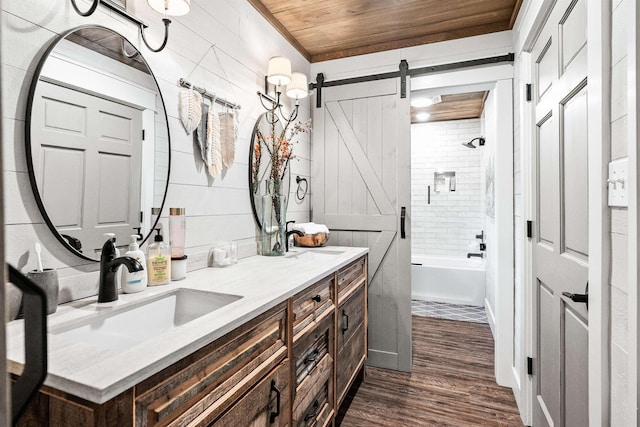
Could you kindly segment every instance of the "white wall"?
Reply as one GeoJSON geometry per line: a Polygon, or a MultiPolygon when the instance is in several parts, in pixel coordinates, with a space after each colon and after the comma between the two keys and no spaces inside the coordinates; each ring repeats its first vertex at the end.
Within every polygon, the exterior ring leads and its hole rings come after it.
{"type": "MultiPolygon", "coordinates": [[[[159,53],[151,53],[144,46],[140,49],[158,80],[167,107],[172,147],[172,169],[166,207],[185,207],[187,216],[187,252],[191,269],[206,266],[206,254],[212,242],[220,240],[234,240],[240,243],[242,255],[254,254],[257,234],[250,207],[247,177],[249,147],[253,125],[262,111],[255,91],[262,89],[267,60],[273,55],[284,55],[292,59],[294,70],[309,73],[309,63],[294,49],[245,1],[225,0],[215,1],[193,0],[191,14],[172,19],[169,42],[166,49],[159,53]],[[192,136],[187,136],[178,120],[178,80],[185,76],[194,83],[241,104],[239,139],[234,166],[221,177],[210,179],[195,160],[192,136]],[[210,48],[214,43],[222,64],[222,68],[210,48]],[[224,74],[230,78],[230,84],[225,83],[224,74]]],[[[62,302],[97,293],[97,264],[84,262],[67,251],[53,237],[39,213],[29,185],[24,148],[24,124],[27,96],[34,70],[45,48],[59,34],[79,25],[98,24],[117,30],[137,46],[141,44],[136,26],[102,7],[90,18],[82,18],[74,12],[68,0],[7,0],[2,3],[2,40],[3,176],[5,180],[5,222],[7,261],[23,269],[35,267],[31,248],[36,240],[43,244],[45,265],[59,269],[62,302]]],[[[161,16],[149,8],[145,0],[130,0],[131,12],[151,26],[147,30],[151,45],[158,46],[163,32],[161,16]]],[[[309,177],[310,163],[310,148],[308,135],[303,135],[295,149],[299,161],[292,162],[292,174],[309,177]]],[[[293,197],[289,205],[288,218],[303,222],[309,218],[309,195],[304,202],[298,205],[293,197]]],[[[309,103],[303,101],[299,117],[303,120],[309,117],[309,103]]],[[[80,8],[87,6],[80,1],[80,8]]]]}
{"type": "MultiPolygon", "coordinates": [[[[413,255],[449,255],[464,258],[468,252],[479,252],[468,248],[469,243],[477,242],[475,236],[481,233],[484,227],[481,190],[481,170],[480,165],[482,149],[471,149],[461,145],[481,135],[481,119],[467,119],[451,121],[416,124],[412,124],[411,149],[411,176],[412,220],[411,247],[413,255]],[[448,193],[435,193],[434,176],[435,171],[455,171],[456,191],[448,193]],[[431,187],[431,203],[428,204],[428,186],[431,187]]],[[[473,143],[478,147],[478,140],[473,143]]]]}
{"type": "MultiPolygon", "coordinates": [[[[611,341],[610,345],[611,379],[611,425],[620,426],[632,426],[631,412],[635,405],[629,400],[628,385],[628,361],[629,351],[628,344],[630,340],[628,328],[629,313],[628,306],[629,293],[627,275],[628,255],[628,208],[611,208],[611,248],[612,252],[610,284],[611,300],[611,341]]],[[[612,0],[612,40],[611,63],[612,67],[611,96],[611,160],[627,157],[628,153],[627,96],[627,57],[629,46],[627,42],[627,33],[629,10],[633,0],[612,0]]]]}

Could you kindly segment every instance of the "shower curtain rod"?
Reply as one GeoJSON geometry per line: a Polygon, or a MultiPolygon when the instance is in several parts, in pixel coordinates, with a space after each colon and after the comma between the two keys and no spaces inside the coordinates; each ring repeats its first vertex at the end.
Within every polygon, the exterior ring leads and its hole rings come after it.
{"type": "Polygon", "coordinates": [[[504,62],[514,62],[515,58],[514,52],[509,54],[458,62],[424,67],[412,69],[408,69],[408,63],[405,59],[400,62],[399,71],[367,75],[363,76],[329,81],[324,81],[324,73],[317,73],[316,83],[309,83],[309,90],[316,89],[316,108],[321,108],[321,92],[323,87],[331,87],[357,83],[373,81],[401,77],[401,98],[406,98],[406,75],[411,77],[451,70],[504,62]]]}

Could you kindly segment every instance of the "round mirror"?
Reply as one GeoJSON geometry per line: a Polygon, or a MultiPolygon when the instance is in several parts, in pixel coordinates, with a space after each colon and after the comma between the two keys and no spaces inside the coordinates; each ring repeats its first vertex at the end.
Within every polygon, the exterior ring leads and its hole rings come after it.
{"type": "Polygon", "coordinates": [[[284,138],[282,122],[275,113],[266,112],[261,115],[256,122],[252,135],[252,144],[249,153],[249,178],[250,198],[253,214],[257,225],[261,230],[262,226],[262,206],[261,201],[266,192],[266,187],[267,181],[277,175],[282,183],[282,191],[285,196],[284,207],[288,205],[290,186],[290,170],[288,161],[283,165],[277,165],[277,162],[273,161],[273,154],[271,150],[274,138],[284,138]],[[274,167],[280,169],[274,171],[274,167]]]}
{"type": "Polygon", "coordinates": [[[106,233],[115,233],[118,245],[128,244],[131,234],[138,234],[140,243],[146,241],[157,221],[165,200],[170,168],[170,143],[167,117],[161,93],[155,77],[139,51],[120,34],[101,26],[82,26],[60,36],[47,51],[38,65],[29,93],[26,126],[26,147],[28,171],[37,203],[46,222],[59,241],[72,252],[85,259],[98,261],[106,233]]]}

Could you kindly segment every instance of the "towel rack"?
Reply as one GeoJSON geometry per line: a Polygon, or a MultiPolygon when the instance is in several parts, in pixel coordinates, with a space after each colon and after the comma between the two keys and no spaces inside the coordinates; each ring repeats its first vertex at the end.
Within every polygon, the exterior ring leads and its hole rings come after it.
{"type": "Polygon", "coordinates": [[[208,91],[204,88],[192,85],[193,84],[182,77],[179,81],[179,86],[187,88],[191,88],[196,91],[200,93],[205,97],[212,101],[224,106],[234,109],[241,109],[240,105],[222,98],[218,97],[214,94],[208,91]]]}

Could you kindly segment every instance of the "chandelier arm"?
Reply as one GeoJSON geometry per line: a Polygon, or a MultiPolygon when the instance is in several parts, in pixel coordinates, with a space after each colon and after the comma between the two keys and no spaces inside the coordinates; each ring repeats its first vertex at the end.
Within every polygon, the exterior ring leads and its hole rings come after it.
{"type": "Polygon", "coordinates": [[[168,41],[169,31],[169,26],[172,21],[167,18],[163,18],[162,20],[164,24],[165,28],[165,32],[164,39],[160,47],[156,49],[150,47],[146,39],[145,32],[145,27],[142,25],[140,25],[140,32],[144,43],[150,51],[156,53],[162,51],[165,47],[168,41]]]}

